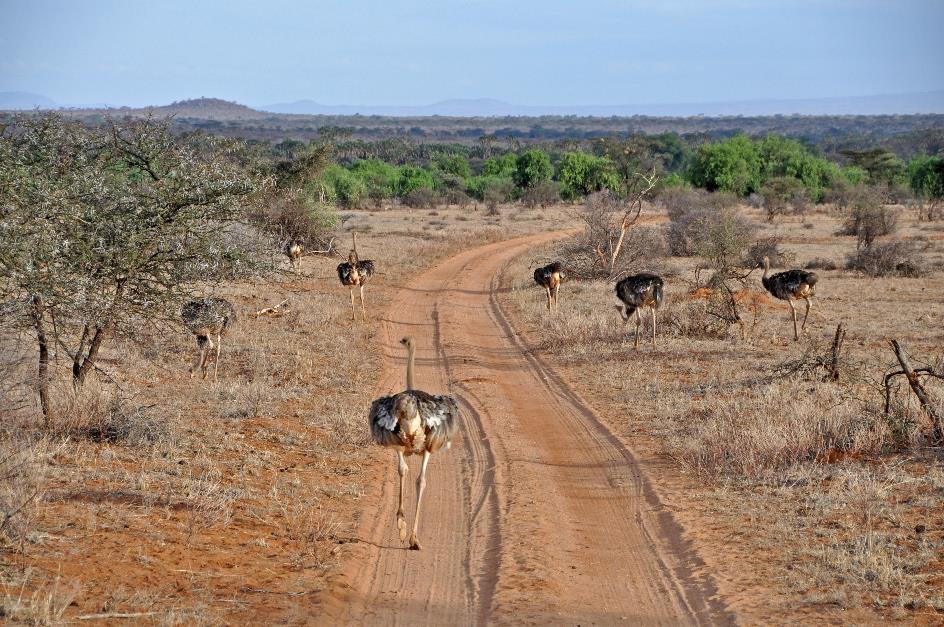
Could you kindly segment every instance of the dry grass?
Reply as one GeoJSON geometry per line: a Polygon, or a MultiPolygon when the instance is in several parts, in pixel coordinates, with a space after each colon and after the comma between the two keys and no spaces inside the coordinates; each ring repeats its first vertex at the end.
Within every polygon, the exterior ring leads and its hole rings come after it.
{"type": "MultiPolygon", "coordinates": [[[[673,258],[682,271],[668,280],[656,347],[632,348],[634,324],[624,325],[615,311],[612,285],[600,282],[568,283],[561,289],[561,312],[548,315],[529,279],[529,260],[521,260],[511,268],[512,288],[503,301],[530,339],[649,465],[658,469],[668,461],[683,473],[657,472],[651,478],[718,578],[720,589],[745,622],[864,623],[897,620],[938,623],[944,619],[944,454],[926,446],[923,412],[904,384],[895,392],[891,416],[882,414],[881,378],[896,363],[885,338],[899,338],[919,365],[939,358],[944,336],[944,278],[940,272],[922,278],[871,278],[832,269],[818,260],[820,281],[806,339],[793,344],[788,305],[775,299],[759,303],[757,325],[745,341],[737,328],[705,312],[710,303],[692,296],[696,259],[673,258]],[[840,320],[848,330],[838,382],[826,381],[818,370],[788,367],[807,363],[827,347],[840,320]]],[[[842,259],[856,249],[855,237],[837,237],[838,219],[820,211],[801,221],[765,226],[758,237],[777,237],[798,268],[816,259],[842,259]]],[[[920,225],[901,219],[897,237],[920,237],[920,225]]],[[[926,250],[932,265],[944,252],[939,237],[926,250]]],[[[944,400],[944,386],[929,381],[932,394],[944,400]]],[[[741,209],[759,223],[758,211],[741,209]]]]}

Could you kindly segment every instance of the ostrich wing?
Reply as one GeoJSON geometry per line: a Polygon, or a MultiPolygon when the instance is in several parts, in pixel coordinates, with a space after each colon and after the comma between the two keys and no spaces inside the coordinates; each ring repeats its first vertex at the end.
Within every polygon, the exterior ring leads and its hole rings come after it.
{"type": "Polygon", "coordinates": [[[457,402],[452,396],[444,395],[432,395],[416,390],[412,392],[416,399],[421,419],[427,435],[429,450],[435,450],[450,445],[458,426],[459,411],[457,402]]]}
{"type": "Polygon", "coordinates": [[[362,260],[358,262],[358,270],[363,280],[370,278],[375,272],[375,265],[373,260],[362,260]]]}
{"type": "Polygon", "coordinates": [[[375,443],[385,446],[397,445],[400,441],[399,435],[400,429],[394,414],[394,404],[395,396],[385,396],[372,402],[369,413],[369,419],[371,438],[375,443]]]}
{"type": "Polygon", "coordinates": [[[352,281],[351,274],[352,276],[353,268],[350,263],[345,262],[337,265],[337,271],[340,282],[345,285],[350,285],[352,281]]]}

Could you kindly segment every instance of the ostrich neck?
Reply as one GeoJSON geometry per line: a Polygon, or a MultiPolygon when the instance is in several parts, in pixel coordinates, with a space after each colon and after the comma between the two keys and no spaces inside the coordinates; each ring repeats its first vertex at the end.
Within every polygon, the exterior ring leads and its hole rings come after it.
{"type": "Polygon", "coordinates": [[[406,387],[409,391],[414,389],[414,365],[415,349],[413,346],[409,346],[406,380],[406,387]]]}

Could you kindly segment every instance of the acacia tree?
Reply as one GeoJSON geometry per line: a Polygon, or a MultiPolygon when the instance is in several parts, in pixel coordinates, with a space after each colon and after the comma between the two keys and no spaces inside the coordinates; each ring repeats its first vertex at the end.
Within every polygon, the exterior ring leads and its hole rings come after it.
{"type": "Polygon", "coordinates": [[[54,114],[18,117],[0,138],[0,300],[6,320],[34,330],[38,349],[38,390],[44,416],[49,417],[49,351],[62,350],[71,359],[73,383],[79,386],[94,367],[106,337],[134,337],[140,327],[174,318],[179,304],[200,283],[251,275],[267,268],[267,259],[250,231],[238,224],[253,196],[267,186],[269,180],[255,173],[242,157],[237,142],[207,137],[179,140],[170,134],[167,122],[148,119],[87,128],[54,114]]]}

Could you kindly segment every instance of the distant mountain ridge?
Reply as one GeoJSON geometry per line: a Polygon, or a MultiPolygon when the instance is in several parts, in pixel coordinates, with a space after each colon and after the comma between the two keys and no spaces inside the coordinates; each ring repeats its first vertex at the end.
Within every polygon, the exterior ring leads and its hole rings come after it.
{"type": "Polygon", "coordinates": [[[132,108],[100,106],[80,107],[63,106],[42,95],[16,91],[0,92],[0,110],[64,109],[87,112],[112,112],[127,115],[144,115],[151,113],[161,116],[173,115],[178,117],[213,120],[242,120],[267,118],[273,114],[286,115],[316,115],[414,117],[500,117],[579,116],[607,117],[645,116],[660,117],[810,115],[881,115],[944,114],[944,90],[907,94],[891,94],[856,97],[782,100],[759,100],[705,103],[672,103],[609,105],[518,105],[491,98],[451,99],[425,105],[325,105],[309,99],[254,107],[217,98],[200,98],[177,101],[168,105],[132,108]]]}
{"type": "Polygon", "coordinates": [[[907,94],[890,94],[841,98],[794,99],[782,100],[754,100],[708,103],[670,103],[607,105],[517,105],[494,99],[451,99],[427,105],[327,105],[308,100],[259,106],[258,109],[275,113],[318,115],[442,116],[473,117],[565,115],[608,117],[641,115],[652,116],[671,116],[792,115],[881,115],[935,113],[944,113],[944,90],[907,94]]]}

